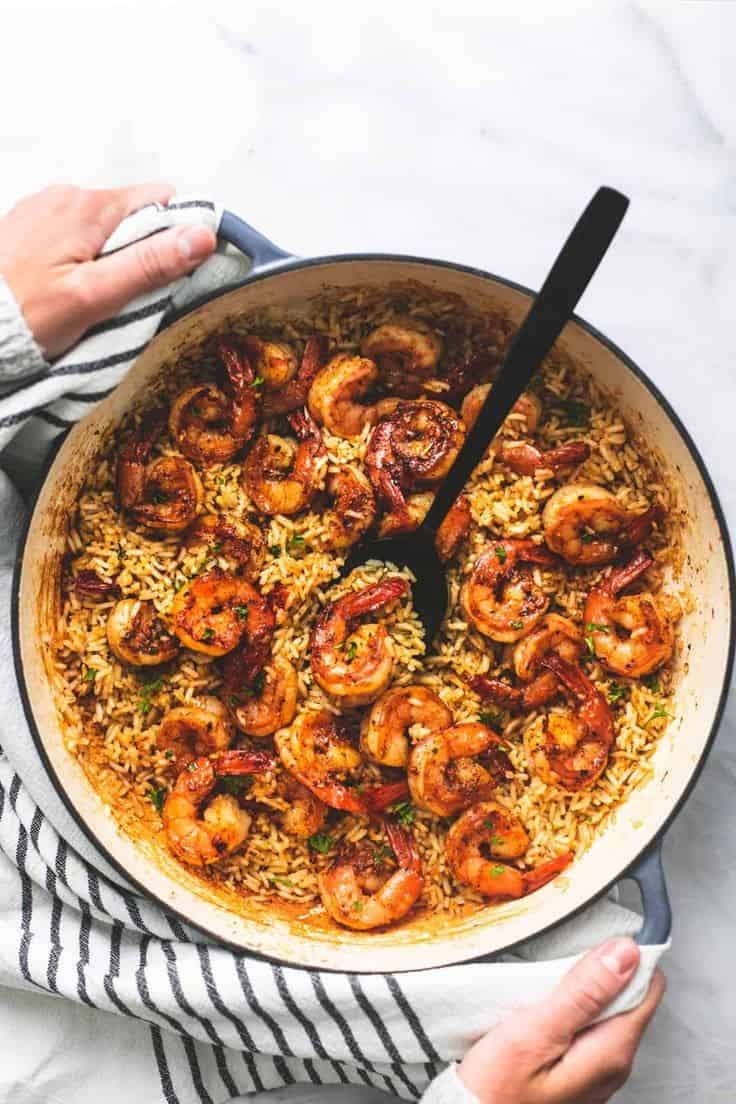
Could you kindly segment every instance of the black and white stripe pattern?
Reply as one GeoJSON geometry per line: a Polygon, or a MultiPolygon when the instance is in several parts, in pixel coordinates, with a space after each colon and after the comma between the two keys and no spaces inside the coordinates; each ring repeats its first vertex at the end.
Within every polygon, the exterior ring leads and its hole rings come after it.
{"type": "Polygon", "coordinates": [[[163,1099],[172,1104],[218,1104],[236,1095],[297,1083],[369,1085],[415,1101],[451,1054],[442,1055],[427,1035],[397,978],[320,973],[256,961],[209,942],[151,903],[108,880],[65,844],[34,802],[6,758],[0,756],[0,849],[16,866],[18,882],[18,921],[13,948],[5,939],[4,956],[13,956],[24,985],[81,1002],[91,1007],[147,1021],[163,1099]]]}
{"type": "MultiPolygon", "coordinates": [[[[176,282],[164,290],[156,290],[140,297],[117,316],[92,328],[72,350],[30,378],[14,380],[12,387],[0,396],[0,450],[23,428],[31,425],[35,438],[50,444],[57,435],[82,417],[93,403],[116,385],[154,334],[175,296],[178,305],[186,298],[191,284],[191,297],[211,289],[207,276],[209,261],[195,275],[176,282]]],[[[108,254],[164,228],[195,223],[204,223],[218,229],[222,211],[213,201],[201,198],[179,198],[167,205],[151,204],[125,219],[103,247],[102,254],[108,254]]]]}

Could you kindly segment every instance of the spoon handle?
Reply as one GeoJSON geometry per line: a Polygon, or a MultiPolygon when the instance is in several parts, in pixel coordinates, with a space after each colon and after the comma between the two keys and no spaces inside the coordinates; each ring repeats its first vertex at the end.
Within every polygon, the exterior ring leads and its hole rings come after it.
{"type": "Polygon", "coordinates": [[[603,258],[623,218],[629,204],[628,198],[611,188],[602,187],[595,194],[571,232],[508,350],[499,374],[487,397],[474,426],[468,434],[452,468],[439,488],[421,527],[425,531],[432,533],[436,531],[514,405],[565,325],[603,258]]]}

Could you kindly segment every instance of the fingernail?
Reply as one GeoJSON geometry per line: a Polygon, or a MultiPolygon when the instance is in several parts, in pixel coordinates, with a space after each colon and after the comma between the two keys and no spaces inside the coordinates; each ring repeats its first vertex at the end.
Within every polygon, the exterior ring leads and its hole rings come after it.
{"type": "Polygon", "coordinates": [[[214,247],[214,234],[209,228],[202,226],[189,226],[181,229],[178,236],[177,243],[182,257],[191,261],[197,261],[206,258],[212,251],[214,247]]]}
{"type": "Polygon", "coordinates": [[[634,941],[628,938],[621,938],[612,941],[603,947],[599,960],[616,975],[623,976],[630,974],[639,961],[639,950],[634,941]]]}

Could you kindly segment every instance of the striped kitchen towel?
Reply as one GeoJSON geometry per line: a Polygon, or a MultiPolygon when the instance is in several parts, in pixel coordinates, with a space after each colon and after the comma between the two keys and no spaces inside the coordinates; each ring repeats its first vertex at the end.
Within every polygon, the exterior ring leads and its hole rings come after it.
{"type": "MultiPolygon", "coordinates": [[[[0,984],[44,992],[146,1022],[160,1085],[149,1096],[173,1104],[218,1104],[241,1094],[298,1083],[374,1086],[408,1100],[417,1099],[443,1065],[462,1055],[471,1041],[515,1007],[548,993],[582,950],[613,935],[633,932],[639,919],[611,901],[600,902],[583,915],[499,961],[415,973],[380,976],[332,973],[281,966],[237,953],[202,936],[124,883],[79,831],[48,780],[25,722],[12,666],[8,614],[12,568],[16,556],[25,507],[7,475],[0,470],[0,602],[0,738],[5,751],[0,759],[0,984]]],[[[113,387],[151,337],[172,300],[178,305],[243,273],[245,261],[225,255],[211,258],[192,277],[130,305],[120,316],[86,336],[73,350],[35,378],[17,381],[0,396],[0,430],[13,439],[3,455],[32,468],[52,438],[113,387]]],[[[178,221],[196,219],[218,226],[219,208],[208,200],[176,200],[168,208],[148,207],[125,221],[105,248],[112,249],[178,221]]],[[[610,1015],[638,1004],[664,947],[647,947],[635,979],[609,1011],[610,1015]]],[[[129,1104],[124,1076],[104,1088],[107,1104],[129,1104]]]]}

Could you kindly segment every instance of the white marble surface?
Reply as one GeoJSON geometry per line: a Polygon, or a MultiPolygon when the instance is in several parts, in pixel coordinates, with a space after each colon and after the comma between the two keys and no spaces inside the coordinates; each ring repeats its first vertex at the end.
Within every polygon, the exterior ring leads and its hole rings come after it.
{"type": "MultiPolygon", "coordinates": [[[[624,230],[579,311],[626,349],[655,379],[686,420],[713,473],[732,524],[736,517],[733,423],[736,332],[736,2],[622,3],[439,0],[435,3],[221,0],[200,5],[4,2],[1,11],[0,209],[28,190],[58,179],[101,185],[153,177],[169,177],[181,190],[207,190],[298,254],[381,249],[458,259],[536,286],[576,214],[599,182],[618,186],[633,198],[624,230]]],[[[675,945],[667,964],[670,989],[620,1101],[719,1104],[736,1099],[736,969],[732,946],[736,923],[736,715],[732,705],[700,785],[669,834],[665,854],[675,913],[675,945]]],[[[65,1021],[63,1005],[54,1003],[55,1033],[43,1028],[49,1003],[5,995],[0,1002],[0,1037],[15,1032],[14,1060],[0,1074],[0,1099],[31,1100],[20,1087],[29,1080],[45,1086],[34,1099],[78,1104],[82,1096],[52,1079],[60,1048],[91,1038],[95,1027],[86,1009],[65,1021]]],[[[123,1065],[128,1036],[118,1042],[123,1065]]]]}

